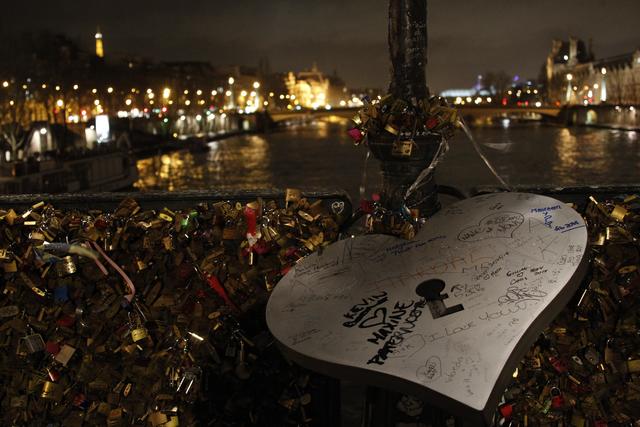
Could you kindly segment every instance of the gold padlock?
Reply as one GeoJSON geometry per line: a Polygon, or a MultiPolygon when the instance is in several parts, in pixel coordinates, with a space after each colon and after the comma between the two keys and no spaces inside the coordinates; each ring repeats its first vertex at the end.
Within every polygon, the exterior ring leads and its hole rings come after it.
{"type": "Polygon", "coordinates": [[[43,399],[47,399],[57,401],[61,401],[63,394],[63,389],[61,385],[49,381],[45,381],[42,389],[41,396],[43,399]]]}
{"type": "Polygon", "coordinates": [[[411,156],[413,145],[413,141],[409,140],[400,140],[394,142],[392,148],[392,155],[398,157],[407,157],[411,156]]]}
{"type": "Polygon", "coordinates": [[[17,272],[17,265],[14,259],[13,261],[1,263],[3,269],[5,273],[12,273],[17,272]]]}
{"type": "Polygon", "coordinates": [[[141,327],[142,328],[136,328],[131,331],[131,336],[134,342],[137,342],[147,337],[148,333],[146,329],[141,327]]]}

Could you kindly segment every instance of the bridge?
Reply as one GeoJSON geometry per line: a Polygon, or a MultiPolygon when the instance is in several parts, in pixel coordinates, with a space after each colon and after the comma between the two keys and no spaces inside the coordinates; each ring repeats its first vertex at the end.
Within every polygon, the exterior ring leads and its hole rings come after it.
{"type": "MultiPolygon", "coordinates": [[[[508,106],[486,105],[460,105],[456,107],[462,117],[476,119],[484,119],[494,117],[528,116],[537,115],[545,117],[557,117],[560,112],[560,108],[552,106],[543,106],[539,107],[531,106],[508,106]]],[[[332,116],[352,119],[360,108],[354,107],[352,108],[333,108],[329,110],[323,109],[314,110],[308,109],[288,111],[270,111],[269,113],[274,122],[282,122],[292,120],[301,120],[321,118],[332,116]]]]}

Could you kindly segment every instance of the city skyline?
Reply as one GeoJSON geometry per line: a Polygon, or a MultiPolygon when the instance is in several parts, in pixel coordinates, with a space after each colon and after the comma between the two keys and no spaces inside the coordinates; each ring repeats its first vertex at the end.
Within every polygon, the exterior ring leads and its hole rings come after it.
{"type": "MultiPolygon", "coordinates": [[[[181,60],[200,60],[218,64],[238,64],[255,65],[260,57],[268,57],[274,70],[286,71],[309,68],[314,61],[326,73],[338,72],[351,87],[386,87],[389,67],[386,43],[387,19],[387,1],[354,0],[340,3],[334,0],[303,5],[289,0],[264,2],[250,1],[241,5],[225,1],[218,5],[197,1],[187,6],[157,0],[152,8],[142,3],[126,3],[120,0],[90,7],[72,1],[52,5],[39,0],[28,4],[11,4],[9,12],[0,19],[0,27],[10,34],[31,31],[49,30],[68,34],[86,49],[92,49],[92,37],[98,25],[102,29],[106,54],[130,54],[162,61],[181,60]]],[[[640,12],[640,4],[629,0],[617,1],[615,9],[602,0],[568,0],[559,4],[548,0],[531,3],[516,3],[503,0],[490,0],[480,4],[454,0],[430,0],[429,5],[429,51],[428,82],[434,92],[453,87],[470,87],[479,73],[503,70],[510,74],[528,78],[536,78],[555,37],[567,39],[571,34],[586,40],[592,39],[597,58],[629,52],[640,46],[640,40],[634,32],[635,18],[640,12]]]]}

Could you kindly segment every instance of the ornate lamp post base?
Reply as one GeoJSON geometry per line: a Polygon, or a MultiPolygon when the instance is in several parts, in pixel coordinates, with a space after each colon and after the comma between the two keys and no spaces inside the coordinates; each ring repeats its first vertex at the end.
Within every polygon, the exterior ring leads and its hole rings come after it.
{"type": "Polygon", "coordinates": [[[434,135],[417,136],[407,142],[411,144],[411,151],[409,156],[399,156],[397,152],[396,136],[390,135],[369,136],[368,146],[373,156],[381,162],[381,170],[383,179],[382,198],[381,203],[388,209],[397,211],[406,207],[417,217],[427,217],[433,215],[440,207],[437,197],[437,188],[432,170],[422,184],[417,187],[408,198],[404,199],[408,189],[437,154],[441,143],[441,136],[434,135]]]}

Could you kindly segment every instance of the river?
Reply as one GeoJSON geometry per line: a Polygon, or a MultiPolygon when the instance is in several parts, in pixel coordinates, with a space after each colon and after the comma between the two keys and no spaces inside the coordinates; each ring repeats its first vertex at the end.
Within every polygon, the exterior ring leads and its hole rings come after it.
{"type": "MultiPolygon", "coordinates": [[[[286,130],[266,134],[237,136],[209,143],[210,151],[203,153],[180,151],[137,161],[140,177],[135,186],[141,190],[227,189],[278,188],[341,188],[346,190],[356,202],[359,198],[359,188],[363,179],[366,147],[355,147],[345,132],[349,122],[337,119],[292,127],[286,130]]],[[[478,127],[471,130],[500,175],[511,185],[569,186],[640,183],[640,140],[637,132],[578,127],[574,128],[558,127],[534,123],[503,123],[495,127],[478,127]]],[[[498,184],[477,154],[464,134],[460,131],[450,142],[450,148],[437,170],[437,182],[466,190],[478,186],[498,184]]],[[[366,195],[376,191],[380,184],[379,164],[371,158],[366,167],[366,195]]]]}

